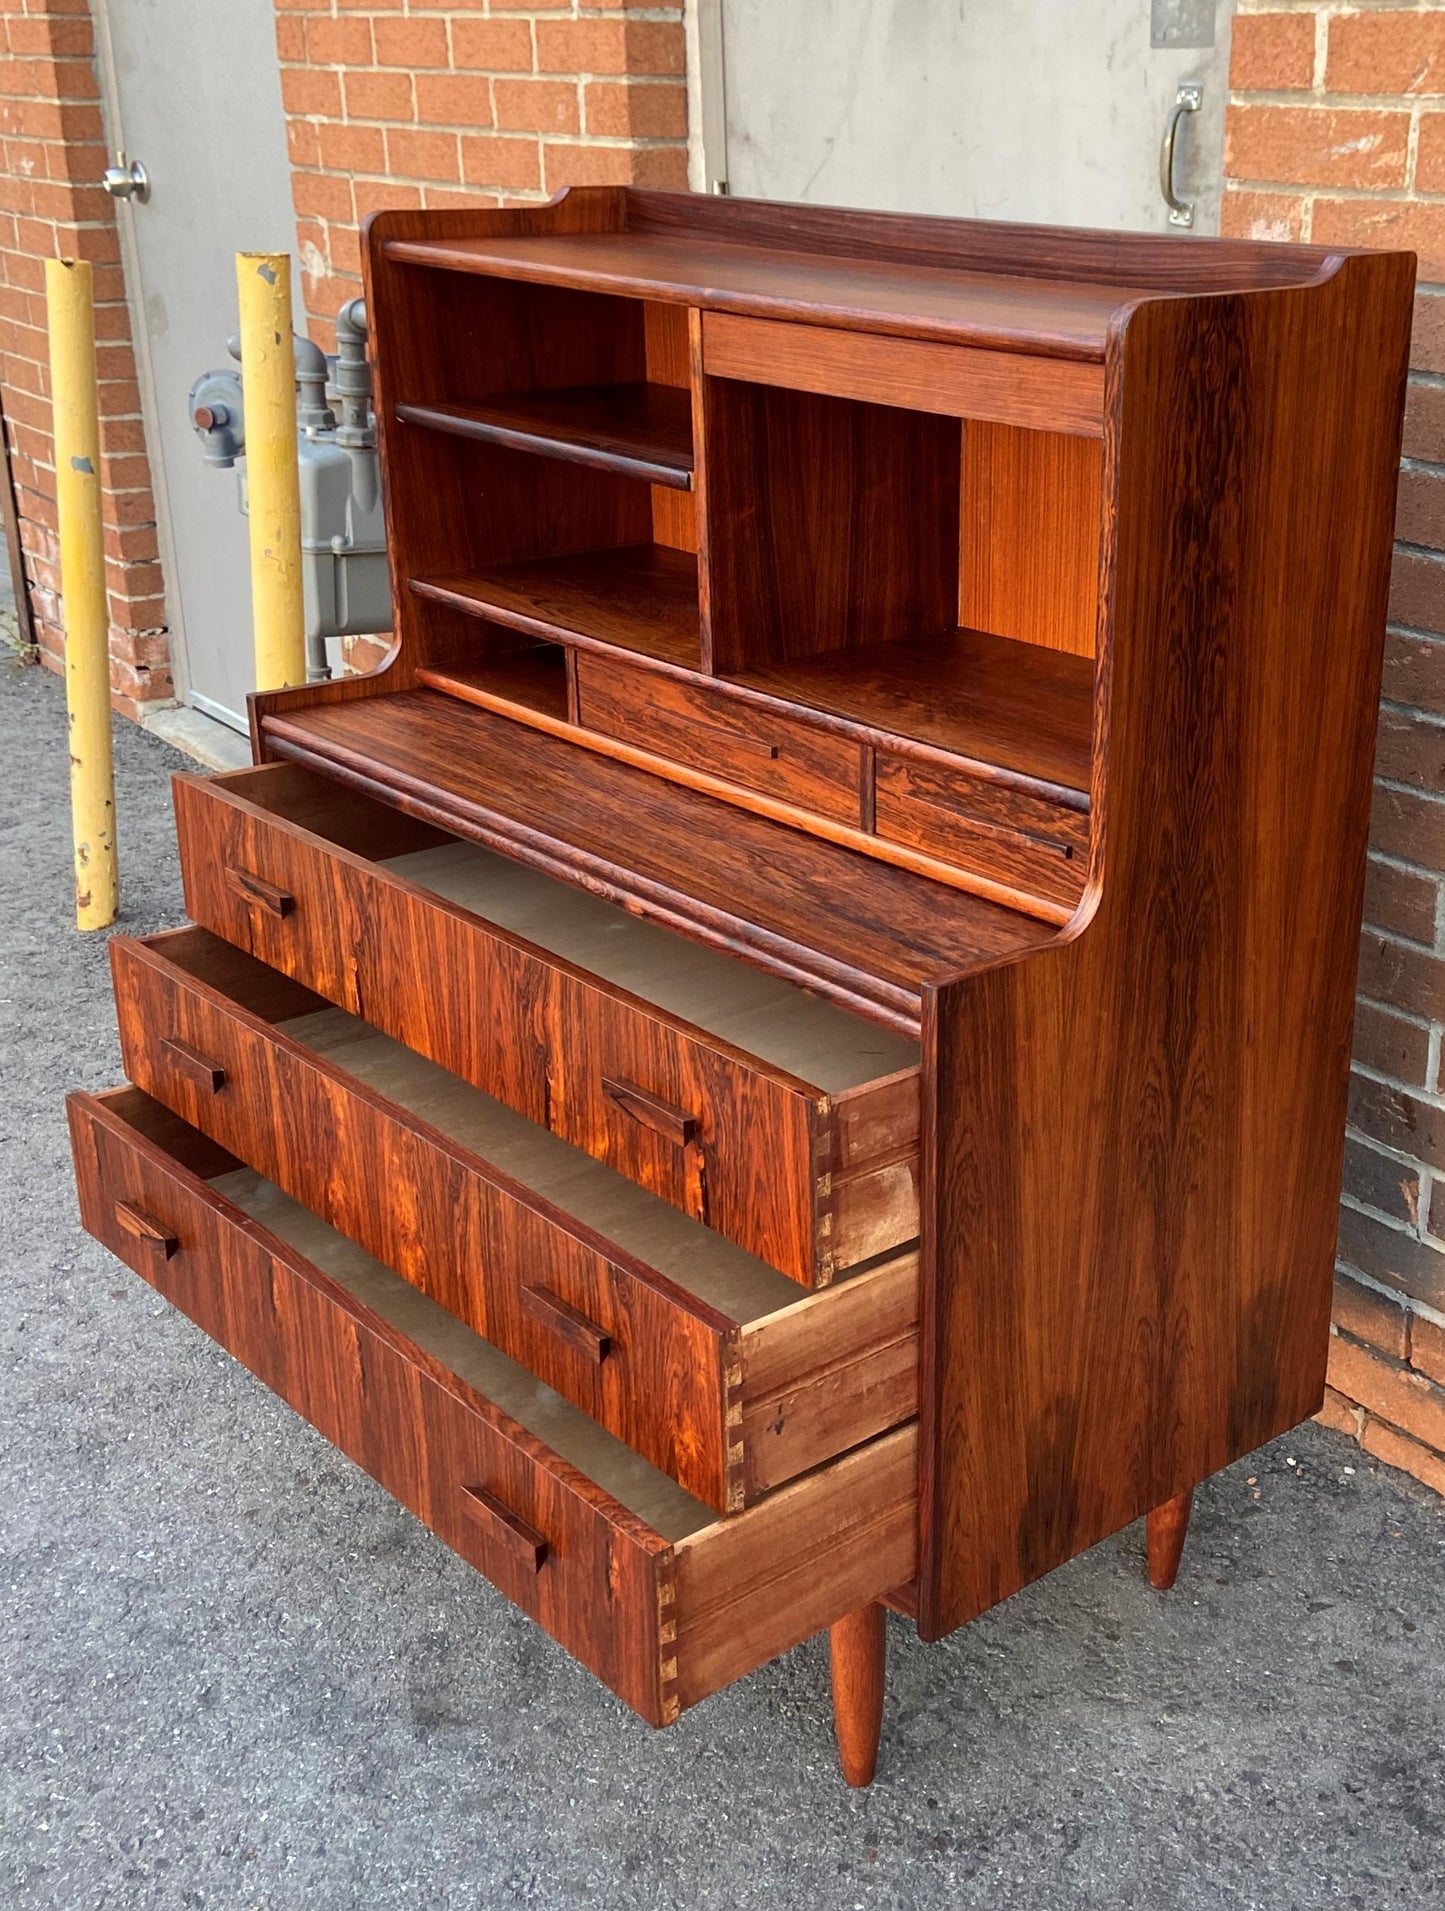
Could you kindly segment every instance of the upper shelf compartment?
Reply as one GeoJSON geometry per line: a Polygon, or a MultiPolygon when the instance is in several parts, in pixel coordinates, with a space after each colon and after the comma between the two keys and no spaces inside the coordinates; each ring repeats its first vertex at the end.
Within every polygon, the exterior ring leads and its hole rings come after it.
{"type": "Polygon", "coordinates": [[[501,393],[457,403],[398,402],[395,413],[401,421],[512,449],[527,451],[685,491],[691,489],[694,464],[690,394],[685,388],[642,381],[529,393],[501,393]]]}

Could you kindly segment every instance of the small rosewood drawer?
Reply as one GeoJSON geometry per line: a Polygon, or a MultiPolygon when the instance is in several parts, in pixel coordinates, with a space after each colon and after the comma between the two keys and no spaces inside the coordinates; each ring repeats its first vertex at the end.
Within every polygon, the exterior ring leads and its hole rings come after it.
{"type": "Polygon", "coordinates": [[[808,1297],[775,1270],[452,1074],[202,930],[184,929],[141,942],[118,938],[111,945],[125,1072],[142,1089],[338,1229],[527,1368],[719,1513],[735,1513],[771,1488],[913,1416],[917,1399],[918,1255],[907,1251],[808,1297]]]}
{"type": "Polygon", "coordinates": [[[214,777],[177,776],[174,789],[187,908],[192,919],[552,1130],[807,1287],[918,1236],[918,1046],[787,983],[626,912],[576,887],[439,831],[289,763],[214,777]]]}
{"type": "Polygon", "coordinates": [[[918,849],[943,861],[966,861],[991,877],[1055,903],[1073,906],[1082,895],[1089,859],[1089,814],[929,760],[878,752],[875,775],[875,825],[878,836],[918,849]]]}
{"type": "Polygon", "coordinates": [[[577,653],[578,720],[585,727],[683,765],[855,827],[860,822],[862,769],[859,743],[659,673],[640,671],[588,652],[577,653]]]}
{"type": "Polygon", "coordinates": [[[911,1579],[916,1567],[916,1428],[902,1428],[791,1485],[736,1519],[715,1522],[705,1508],[364,1252],[134,1090],[70,1097],[69,1113],[84,1226],[373,1477],[652,1724],[667,1725],[682,1710],[860,1605],[911,1579]]]}

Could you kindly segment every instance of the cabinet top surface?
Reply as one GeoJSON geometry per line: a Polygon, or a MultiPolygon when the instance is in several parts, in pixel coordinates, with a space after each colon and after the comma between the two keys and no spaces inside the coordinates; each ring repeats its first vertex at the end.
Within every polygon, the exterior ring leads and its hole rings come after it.
{"type": "Polygon", "coordinates": [[[419,227],[414,216],[379,215],[386,255],[401,262],[753,315],[779,317],[1070,359],[1102,360],[1115,314],[1148,297],[1307,285],[1324,274],[1334,255],[1319,248],[1181,239],[856,212],[617,189],[590,189],[524,214],[497,214],[479,234],[475,216],[462,228],[444,214],[419,227]]]}

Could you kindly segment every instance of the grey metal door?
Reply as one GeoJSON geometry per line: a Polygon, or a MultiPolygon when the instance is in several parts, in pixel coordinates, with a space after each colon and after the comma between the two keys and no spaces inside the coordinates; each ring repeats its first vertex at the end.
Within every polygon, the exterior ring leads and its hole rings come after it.
{"type": "Polygon", "coordinates": [[[703,123],[726,151],[703,154],[708,179],[724,177],[733,194],[977,217],[1149,230],[1170,229],[1160,178],[1161,142],[1184,82],[1201,87],[1199,110],[1180,115],[1175,166],[1175,197],[1195,201],[1193,231],[1217,231],[1231,0],[1044,0],[717,0],[700,0],[703,123]]]}
{"type": "Polygon", "coordinates": [[[295,232],[272,0],[100,0],[101,72],[109,140],[143,165],[150,180],[149,198],[120,204],[120,224],[157,510],[177,691],[200,710],[243,728],[246,692],[253,687],[246,524],[237,509],[234,474],[202,468],[185,401],[196,374],[226,362],[226,341],[237,326],[234,255],[237,250],[295,250],[295,232]]]}

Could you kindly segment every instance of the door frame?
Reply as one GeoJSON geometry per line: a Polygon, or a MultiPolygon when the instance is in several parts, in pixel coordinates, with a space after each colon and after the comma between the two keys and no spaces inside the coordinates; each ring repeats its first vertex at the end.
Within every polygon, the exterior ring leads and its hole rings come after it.
{"type": "MultiPolygon", "coordinates": [[[[143,280],[134,225],[135,207],[131,200],[116,200],[114,205],[133,352],[140,395],[142,433],[146,446],[150,486],[156,514],[157,543],[167,624],[167,644],[176,703],[191,703],[190,677],[184,622],[177,586],[178,570],[173,536],[167,470],[158,445],[152,443],[151,421],[159,417],[158,391],[144,306],[143,280]]],[[[121,108],[109,14],[110,0],[91,0],[102,114],[108,152],[130,150],[120,118],[121,108]]]]}

